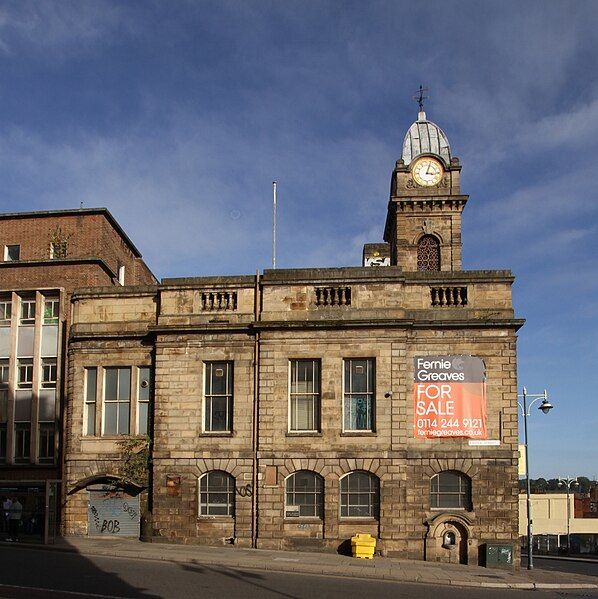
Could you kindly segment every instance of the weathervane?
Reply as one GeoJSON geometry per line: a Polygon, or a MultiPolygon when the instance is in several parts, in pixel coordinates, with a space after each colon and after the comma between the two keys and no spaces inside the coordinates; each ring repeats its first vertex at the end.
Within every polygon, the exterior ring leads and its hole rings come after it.
{"type": "Polygon", "coordinates": [[[419,106],[419,111],[422,112],[424,107],[424,100],[429,99],[429,96],[423,95],[426,94],[424,93],[429,91],[429,89],[423,87],[420,83],[419,89],[417,93],[417,95],[413,96],[413,99],[417,101],[419,106]]]}

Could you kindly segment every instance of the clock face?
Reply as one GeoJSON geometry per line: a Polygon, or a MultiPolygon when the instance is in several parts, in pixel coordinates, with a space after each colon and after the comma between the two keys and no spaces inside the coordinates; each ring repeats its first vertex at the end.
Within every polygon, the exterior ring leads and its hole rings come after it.
{"type": "Polygon", "coordinates": [[[425,186],[427,187],[437,185],[442,179],[444,171],[440,162],[434,158],[430,157],[424,157],[417,160],[414,165],[412,170],[413,178],[418,185],[425,186]]]}

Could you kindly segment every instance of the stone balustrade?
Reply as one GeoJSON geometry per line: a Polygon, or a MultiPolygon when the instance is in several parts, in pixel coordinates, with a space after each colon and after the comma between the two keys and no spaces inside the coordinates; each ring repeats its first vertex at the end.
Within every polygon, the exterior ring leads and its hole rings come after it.
{"type": "Polygon", "coordinates": [[[237,311],[237,291],[206,291],[201,293],[201,311],[237,311]]]}
{"type": "Polygon", "coordinates": [[[430,287],[431,301],[431,307],[440,307],[451,306],[456,307],[468,305],[467,292],[467,287],[430,287]]]}
{"type": "Polygon", "coordinates": [[[319,307],[321,306],[325,307],[336,306],[351,306],[351,287],[346,286],[336,287],[328,286],[326,287],[315,287],[315,305],[319,307]]]}

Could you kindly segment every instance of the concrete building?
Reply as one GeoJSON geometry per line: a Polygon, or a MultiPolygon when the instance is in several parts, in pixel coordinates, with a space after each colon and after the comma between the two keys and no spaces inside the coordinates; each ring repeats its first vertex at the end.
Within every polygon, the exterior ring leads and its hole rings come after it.
{"type": "Polygon", "coordinates": [[[61,495],[61,427],[63,420],[63,400],[67,386],[65,363],[70,315],[70,298],[74,288],[84,286],[118,286],[143,282],[154,283],[155,279],[141,259],[140,253],[106,209],[82,209],[28,213],[0,214],[0,397],[0,496],[18,496],[25,509],[24,521],[33,521],[30,533],[47,536],[56,516],[57,501],[61,495]],[[45,511],[45,505],[51,505],[50,514],[45,511]]]}
{"type": "Polygon", "coordinates": [[[185,543],[231,543],[239,546],[342,549],[356,532],[370,532],[383,553],[418,559],[476,564],[485,542],[513,543],[516,563],[518,533],[516,332],[523,322],[514,316],[511,298],[512,274],[508,271],[464,271],[461,262],[461,216],[468,199],[460,190],[460,164],[441,129],[420,113],[405,137],[401,156],[393,171],[383,243],[366,245],[362,267],[313,269],[269,270],[258,276],[169,278],[158,285],[79,289],[73,296],[73,320],[70,336],[69,385],[66,530],[68,534],[118,534],[127,520],[126,534],[133,534],[143,502],[132,504],[134,492],[119,487],[119,433],[152,433],[151,475],[143,535],[151,540],[185,543]],[[99,512],[98,493],[113,493],[122,495],[112,514],[99,512]],[[113,486],[96,487],[114,476],[113,486]]]}
{"type": "MultiPolygon", "coordinates": [[[[531,494],[534,541],[534,550],[546,553],[555,553],[566,551],[567,545],[567,534],[571,539],[571,552],[598,555],[598,518],[593,516],[594,512],[587,515],[576,513],[575,504],[581,500],[572,493],[568,495],[564,493],[531,494]]],[[[526,494],[519,494],[519,534],[526,539],[527,531],[527,517],[526,494]]]]}

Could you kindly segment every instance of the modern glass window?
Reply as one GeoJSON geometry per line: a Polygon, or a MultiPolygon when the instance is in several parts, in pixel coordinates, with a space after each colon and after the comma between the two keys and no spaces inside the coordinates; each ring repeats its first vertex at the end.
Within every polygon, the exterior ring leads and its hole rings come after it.
{"type": "Polygon", "coordinates": [[[8,390],[0,388],[0,462],[6,462],[7,438],[8,400],[8,390]]]}
{"type": "Polygon", "coordinates": [[[55,388],[57,380],[57,358],[42,358],[42,377],[41,386],[44,388],[55,388]]]}
{"type": "Polygon", "coordinates": [[[4,388],[8,387],[9,379],[9,358],[0,359],[0,388],[4,388]]]}
{"type": "Polygon", "coordinates": [[[374,475],[368,472],[362,471],[354,471],[340,479],[340,495],[341,517],[357,517],[378,518],[379,512],[379,479],[374,475]]]}
{"type": "Polygon", "coordinates": [[[46,325],[54,325],[58,324],[59,318],[59,299],[55,298],[44,298],[44,319],[43,323],[46,325]]]}
{"type": "Polygon", "coordinates": [[[131,368],[127,367],[125,368],[106,368],[104,382],[104,418],[103,435],[118,435],[130,433],[130,412],[131,390],[131,368]]]}
{"type": "Polygon", "coordinates": [[[20,258],[20,245],[6,245],[4,251],[4,261],[18,261],[20,258]]]}
{"type": "Polygon", "coordinates": [[[373,431],[374,384],[375,376],[373,359],[344,359],[344,431],[373,431]]]}
{"type": "Polygon", "coordinates": [[[10,326],[11,322],[12,310],[12,305],[11,301],[0,300],[0,326],[10,326]]]}
{"type": "Polygon", "coordinates": [[[233,362],[205,362],[204,426],[204,430],[210,432],[228,432],[232,431],[233,390],[233,362]]]}
{"type": "Polygon", "coordinates": [[[150,369],[149,367],[140,367],[138,370],[138,405],[137,409],[138,417],[138,434],[148,434],[149,428],[149,412],[150,392],[151,388],[150,369]]]}
{"type": "Polygon", "coordinates": [[[210,471],[202,476],[199,480],[199,512],[200,516],[234,516],[235,500],[235,481],[233,477],[227,473],[222,471],[210,471]]]}
{"type": "Polygon", "coordinates": [[[323,478],[318,474],[314,472],[305,470],[293,473],[286,480],[286,496],[285,517],[301,517],[322,518],[323,510],[323,499],[324,495],[323,486],[323,478]]]}
{"type": "Polygon", "coordinates": [[[0,388],[0,423],[6,423],[8,419],[8,390],[0,388]]]}
{"type": "Polygon", "coordinates": [[[52,422],[45,422],[39,424],[39,438],[38,449],[39,457],[38,459],[39,463],[54,463],[55,443],[55,424],[52,422]]]}
{"type": "Polygon", "coordinates": [[[0,463],[4,463],[6,461],[7,451],[7,424],[4,422],[0,422],[0,463]]]}
{"type": "Polygon", "coordinates": [[[20,463],[29,462],[30,458],[31,427],[30,422],[20,422],[15,423],[14,436],[14,456],[15,462],[20,463]]]}
{"type": "Polygon", "coordinates": [[[438,508],[461,509],[469,511],[472,509],[471,492],[471,480],[464,474],[457,471],[444,471],[432,476],[430,483],[430,504],[432,508],[438,508]]]}
{"type": "Polygon", "coordinates": [[[23,358],[19,359],[17,363],[18,387],[22,389],[32,388],[33,378],[33,358],[23,358]]]}
{"type": "Polygon", "coordinates": [[[36,303],[34,299],[21,299],[21,308],[20,325],[33,325],[35,322],[36,303]]]}
{"type": "Polygon", "coordinates": [[[84,434],[90,436],[95,436],[96,432],[96,405],[97,383],[97,368],[85,368],[85,383],[84,394],[85,398],[84,413],[84,434]]]}
{"type": "Polygon", "coordinates": [[[290,360],[290,431],[295,432],[309,431],[314,432],[319,430],[320,422],[320,360],[290,360]]]}

